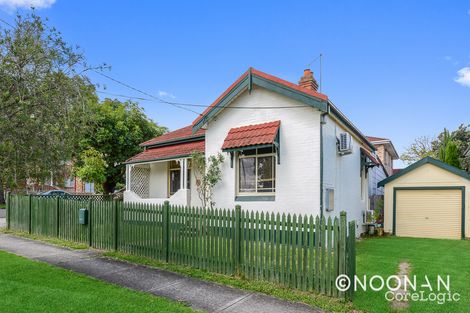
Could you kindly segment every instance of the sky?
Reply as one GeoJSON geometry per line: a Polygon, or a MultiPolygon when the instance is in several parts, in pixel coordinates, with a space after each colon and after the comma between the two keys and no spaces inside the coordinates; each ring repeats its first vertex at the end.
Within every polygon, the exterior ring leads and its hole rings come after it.
{"type": "MultiPolygon", "coordinates": [[[[111,69],[106,74],[139,90],[168,101],[204,105],[209,105],[250,66],[290,81],[297,83],[305,68],[321,53],[322,57],[322,90],[364,134],[391,139],[400,154],[419,136],[437,136],[445,127],[453,131],[462,123],[470,123],[470,1],[366,1],[132,1],[0,0],[0,18],[9,22],[14,22],[15,11],[26,12],[32,4],[40,16],[48,17],[50,25],[59,29],[67,42],[79,46],[91,64],[110,63],[111,69]]],[[[191,124],[197,114],[167,104],[149,101],[138,101],[152,120],[172,130],[191,124]]],[[[90,77],[100,91],[127,96],[148,97],[104,77],[90,73],[90,77]]],[[[319,79],[320,69],[318,60],[309,65],[319,79]]],[[[395,162],[398,168],[404,165],[400,162],[395,162]]],[[[192,108],[199,112],[204,108],[192,108]]],[[[101,97],[110,96],[100,92],[101,97]]]]}

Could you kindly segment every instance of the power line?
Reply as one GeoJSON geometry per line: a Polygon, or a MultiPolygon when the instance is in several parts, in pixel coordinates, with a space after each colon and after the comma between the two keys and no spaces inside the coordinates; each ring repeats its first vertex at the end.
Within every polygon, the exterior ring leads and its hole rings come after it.
{"type": "MultiPolygon", "coordinates": [[[[107,94],[113,96],[126,98],[132,100],[132,99],[136,100],[154,102],[162,103],[171,105],[177,108],[185,110],[193,113],[198,115],[202,115],[202,114],[187,107],[194,107],[207,108],[211,106],[207,105],[204,105],[187,103],[183,103],[165,100],[135,87],[134,87],[127,83],[121,81],[101,72],[93,68],[88,68],[85,64],[81,64],[86,69],[91,71],[110,80],[127,88],[142,94],[150,98],[148,98],[118,94],[115,94],[103,91],[97,90],[98,93],[107,94]]],[[[305,105],[300,105],[296,106],[262,106],[243,107],[229,106],[224,109],[239,109],[244,110],[263,109],[267,109],[271,110],[276,109],[285,109],[306,108],[311,106],[305,105]]],[[[14,26],[4,20],[0,18],[0,22],[2,22],[10,27],[15,28],[14,26]]],[[[317,60],[317,59],[322,57],[322,53],[319,56],[310,62],[308,66],[317,60]]]]}
{"type": "MultiPolygon", "coordinates": [[[[307,105],[298,105],[296,106],[256,106],[244,107],[230,106],[223,108],[226,109],[239,109],[243,110],[262,109],[280,109],[311,108],[311,106],[307,105]]],[[[104,91],[97,90],[98,93],[106,94],[112,96],[120,97],[125,98],[130,100],[134,99],[137,100],[153,102],[160,102],[153,99],[146,98],[134,96],[112,93],[104,91]]],[[[207,105],[196,104],[182,103],[178,103],[178,105],[185,106],[197,107],[206,108],[211,107],[207,105]]]]}
{"type": "Polygon", "coordinates": [[[182,105],[186,105],[188,104],[183,104],[172,102],[170,102],[155,96],[151,94],[134,87],[128,84],[118,80],[110,76],[98,71],[94,69],[89,69],[92,71],[104,77],[121,85],[125,87],[145,95],[158,101],[158,102],[165,103],[184,110],[194,113],[198,115],[202,115],[200,113],[188,108],[187,108],[182,105]]]}

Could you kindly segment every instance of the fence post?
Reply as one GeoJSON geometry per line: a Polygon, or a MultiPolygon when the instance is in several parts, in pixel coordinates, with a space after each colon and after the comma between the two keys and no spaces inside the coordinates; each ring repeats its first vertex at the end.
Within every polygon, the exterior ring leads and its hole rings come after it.
{"type": "MultiPolygon", "coordinates": [[[[346,248],[347,234],[347,230],[346,213],[347,212],[343,211],[340,214],[340,224],[339,245],[339,275],[343,275],[346,274],[346,248]]],[[[339,297],[341,298],[345,298],[345,294],[344,290],[339,292],[339,297]]]]}
{"type": "Polygon", "coordinates": [[[6,213],[7,229],[10,229],[10,225],[11,209],[11,192],[9,191],[7,192],[6,203],[6,213]]]}
{"type": "MultiPolygon", "coordinates": [[[[356,236],[356,225],[354,220],[349,222],[349,234],[347,246],[347,261],[348,265],[347,266],[348,276],[351,282],[353,283],[356,272],[356,253],[355,248],[356,236]]],[[[348,299],[352,301],[354,296],[354,288],[350,287],[347,294],[348,298],[348,299]]]]}
{"type": "Polygon", "coordinates": [[[114,250],[117,251],[118,249],[118,226],[119,222],[118,215],[118,202],[115,200],[113,200],[114,204],[114,250]]]}
{"type": "Polygon", "coordinates": [[[163,228],[163,237],[162,235],[163,242],[163,246],[165,262],[169,262],[169,234],[170,214],[170,205],[169,201],[165,201],[163,207],[163,214],[162,219],[163,225],[162,230],[163,228]]]}
{"type": "Polygon", "coordinates": [[[89,241],[88,244],[91,248],[92,244],[92,201],[90,198],[89,202],[88,211],[89,209],[88,220],[88,237],[89,241]]]}
{"type": "Polygon", "coordinates": [[[240,254],[241,246],[241,215],[241,206],[236,204],[235,209],[235,254],[234,252],[235,261],[234,259],[235,271],[236,275],[240,276],[240,269],[241,259],[240,261],[241,253],[240,254]]]}
{"type": "Polygon", "coordinates": [[[60,226],[59,218],[59,214],[60,206],[59,201],[60,203],[60,197],[57,197],[56,204],[56,237],[59,238],[59,224],[60,226]]]}
{"type": "Polygon", "coordinates": [[[30,193],[29,198],[29,220],[28,231],[30,235],[32,232],[32,196],[30,193]]]}

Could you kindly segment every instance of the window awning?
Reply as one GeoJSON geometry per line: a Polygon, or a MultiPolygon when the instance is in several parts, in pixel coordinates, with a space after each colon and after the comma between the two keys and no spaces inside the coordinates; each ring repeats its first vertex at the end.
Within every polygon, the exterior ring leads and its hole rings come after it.
{"type": "Polygon", "coordinates": [[[277,156],[277,163],[280,164],[280,148],[279,135],[280,121],[274,121],[265,123],[245,126],[230,129],[229,133],[225,139],[222,147],[222,151],[230,153],[231,159],[231,167],[233,167],[234,152],[244,150],[267,147],[272,147],[275,149],[277,156]]]}
{"type": "Polygon", "coordinates": [[[371,162],[372,162],[371,166],[368,167],[381,165],[380,164],[380,163],[370,152],[365,149],[361,147],[361,153],[371,162]]]}
{"type": "Polygon", "coordinates": [[[260,146],[273,145],[278,145],[278,134],[280,125],[280,121],[273,121],[273,122],[244,126],[230,129],[228,134],[223,143],[222,150],[228,152],[238,150],[242,150],[250,148],[255,148],[260,146]]]}

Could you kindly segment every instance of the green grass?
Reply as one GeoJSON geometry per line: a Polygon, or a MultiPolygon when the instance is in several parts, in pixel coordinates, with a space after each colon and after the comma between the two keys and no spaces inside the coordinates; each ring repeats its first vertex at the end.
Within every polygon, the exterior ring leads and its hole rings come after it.
{"type": "Polygon", "coordinates": [[[13,230],[9,230],[5,228],[0,228],[0,233],[9,234],[26,238],[34,240],[37,240],[49,243],[50,244],[58,246],[65,247],[72,249],[80,250],[81,249],[88,249],[88,245],[64,240],[58,238],[42,236],[40,235],[30,234],[26,232],[22,232],[13,230]]]}
{"type": "Polygon", "coordinates": [[[0,307],[2,312],[98,312],[102,313],[109,312],[115,313],[120,312],[175,312],[188,313],[194,311],[182,304],[140,292],[134,291],[103,282],[43,263],[29,260],[15,255],[0,251],[0,307]]]}
{"type": "MultiPolygon", "coordinates": [[[[399,262],[406,261],[411,264],[411,275],[417,275],[418,282],[422,282],[424,275],[428,276],[435,288],[436,275],[450,275],[451,291],[461,293],[461,300],[457,302],[450,302],[440,305],[434,302],[411,302],[408,310],[400,312],[424,312],[428,313],[447,312],[459,313],[470,312],[470,241],[403,238],[389,237],[387,238],[375,238],[363,240],[357,243],[357,274],[360,277],[364,275],[370,276],[375,275],[386,277],[397,273],[399,262]]],[[[357,291],[353,302],[355,308],[368,312],[380,313],[391,312],[390,305],[384,298],[385,292],[363,291],[357,291]]]]}

